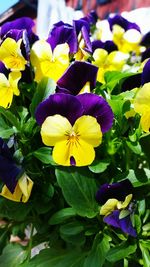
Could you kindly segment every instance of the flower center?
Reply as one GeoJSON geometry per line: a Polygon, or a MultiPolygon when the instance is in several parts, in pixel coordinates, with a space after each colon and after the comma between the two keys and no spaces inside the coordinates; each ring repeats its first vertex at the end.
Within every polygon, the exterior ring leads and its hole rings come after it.
{"type": "Polygon", "coordinates": [[[78,141],[79,137],[78,139],[79,135],[77,135],[74,131],[72,132],[68,135],[68,141],[72,143],[76,143],[74,142],[78,141]]]}

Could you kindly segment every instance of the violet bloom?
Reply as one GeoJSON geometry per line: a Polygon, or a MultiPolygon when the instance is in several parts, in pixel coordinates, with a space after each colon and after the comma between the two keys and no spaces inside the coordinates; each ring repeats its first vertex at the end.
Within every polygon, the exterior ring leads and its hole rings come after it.
{"type": "Polygon", "coordinates": [[[111,30],[111,32],[114,25],[118,25],[120,26],[126,31],[130,29],[134,29],[140,32],[141,32],[140,29],[140,27],[135,23],[129,21],[120,15],[116,14],[118,15],[111,16],[108,18],[108,22],[111,30]]]}
{"type": "Polygon", "coordinates": [[[133,213],[133,204],[132,200],[133,194],[133,187],[131,183],[131,182],[127,179],[120,182],[111,184],[105,184],[100,187],[96,194],[96,199],[102,206],[101,205],[100,215],[104,215],[104,222],[114,227],[119,228],[125,233],[130,235],[134,237],[137,235],[135,229],[134,229],[132,224],[131,217],[130,217],[133,213]]]}
{"type": "Polygon", "coordinates": [[[106,100],[99,96],[89,93],[76,96],[61,93],[57,93],[53,95],[38,105],[36,112],[36,118],[37,122],[41,125],[41,134],[43,143],[48,146],[54,146],[52,154],[54,161],[58,164],[65,166],[75,165],[78,166],[83,166],[90,165],[93,161],[95,157],[95,153],[94,148],[100,145],[102,140],[102,135],[105,131],[109,130],[112,125],[113,119],[113,114],[111,109],[106,100]]]}
{"type": "Polygon", "coordinates": [[[95,66],[87,62],[76,61],[70,65],[61,78],[57,81],[58,91],[58,92],[62,93],[66,93],[76,95],[82,92],[90,92],[90,90],[93,90],[96,86],[96,79],[98,68],[95,66]]]}
{"type": "Polygon", "coordinates": [[[59,44],[67,43],[68,44],[70,49],[70,53],[72,54],[76,53],[78,48],[78,44],[76,32],[73,26],[68,24],[61,21],[57,23],[56,23],[51,31],[47,40],[47,42],[51,45],[52,51],[53,51],[55,47],[59,44]]]}
{"type": "Polygon", "coordinates": [[[0,138],[0,178],[2,181],[7,187],[11,193],[13,193],[17,184],[18,177],[22,172],[21,168],[17,166],[13,159],[11,154],[7,145],[3,140],[4,139],[0,138]]]}
{"type": "Polygon", "coordinates": [[[95,50],[99,48],[105,49],[108,53],[112,53],[111,52],[119,49],[117,47],[116,45],[113,41],[109,40],[108,40],[104,42],[103,42],[100,40],[96,40],[92,42],[92,52],[94,53],[95,50]]]}

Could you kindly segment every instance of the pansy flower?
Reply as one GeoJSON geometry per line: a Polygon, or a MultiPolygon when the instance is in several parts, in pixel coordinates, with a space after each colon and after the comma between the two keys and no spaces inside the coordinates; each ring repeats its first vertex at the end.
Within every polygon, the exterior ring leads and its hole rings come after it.
{"type": "Polygon", "coordinates": [[[78,166],[83,166],[90,165],[93,161],[95,157],[95,153],[94,148],[100,145],[102,141],[102,133],[108,131],[112,125],[113,119],[113,114],[111,108],[103,98],[99,96],[88,93],[83,94],[76,96],[61,93],[57,93],[52,95],[47,99],[38,105],[36,112],[36,118],[37,122],[41,125],[41,134],[43,143],[48,146],[54,146],[52,154],[54,161],[58,164],[65,166],[75,165],[78,166]]]}
{"type": "Polygon", "coordinates": [[[25,66],[27,63],[27,62],[23,55],[22,56],[21,47],[22,39],[20,39],[17,41],[9,37],[2,42],[2,43],[0,47],[0,60],[5,64],[6,68],[10,69],[12,71],[21,71],[25,70],[25,66]]]}
{"type": "Polygon", "coordinates": [[[122,52],[118,51],[114,51],[108,54],[108,53],[105,49],[99,48],[94,51],[93,56],[94,61],[91,63],[99,68],[98,71],[97,80],[102,83],[104,83],[105,82],[104,77],[105,72],[110,71],[116,71],[114,70],[120,71],[122,70],[124,65],[128,58],[128,55],[122,52]]]}
{"type": "Polygon", "coordinates": [[[53,51],[53,53],[50,44],[44,40],[39,40],[32,46],[31,53],[31,62],[35,71],[35,79],[38,83],[44,76],[50,78],[56,81],[60,78],[69,65],[69,47],[67,43],[63,44],[57,45],[53,51]]]}
{"type": "Polygon", "coordinates": [[[114,227],[119,228],[125,233],[130,235],[134,237],[136,237],[136,232],[132,224],[131,217],[133,213],[133,206],[132,202],[133,196],[133,187],[131,183],[128,179],[127,179],[120,182],[111,184],[105,184],[101,186],[96,195],[96,200],[102,205],[100,211],[100,215],[104,215],[104,222],[114,227]]]}
{"type": "Polygon", "coordinates": [[[19,72],[9,72],[9,71],[1,61],[0,62],[0,106],[6,108],[10,107],[11,104],[13,99],[13,95],[19,95],[20,93],[18,87],[18,81],[19,81],[21,77],[21,73],[19,72]]]}
{"type": "Polygon", "coordinates": [[[17,166],[13,159],[9,149],[7,145],[3,140],[4,139],[0,138],[0,178],[5,185],[4,185],[0,194],[2,196],[7,198],[11,200],[18,201],[27,202],[30,196],[33,185],[33,183],[31,179],[24,173],[21,167],[17,166]]]}
{"type": "Polygon", "coordinates": [[[110,16],[108,19],[109,24],[113,34],[113,40],[114,42],[117,46],[120,51],[128,53],[129,52],[134,52],[137,54],[139,54],[140,50],[140,43],[142,39],[142,35],[141,35],[139,26],[135,23],[130,22],[121,16],[120,15],[116,15],[112,17],[110,16]]]}
{"type": "Polygon", "coordinates": [[[96,81],[98,68],[90,63],[87,62],[75,61],[76,62],[72,63],[62,76],[57,82],[57,92],[63,93],[67,93],[75,95],[86,92],[90,92],[92,90],[96,87],[96,81]]]}

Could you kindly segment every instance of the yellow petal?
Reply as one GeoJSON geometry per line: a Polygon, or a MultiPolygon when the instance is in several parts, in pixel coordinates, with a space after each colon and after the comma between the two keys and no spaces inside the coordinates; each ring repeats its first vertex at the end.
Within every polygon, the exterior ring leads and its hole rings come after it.
{"type": "Polygon", "coordinates": [[[106,50],[99,48],[95,50],[93,54],[93,57],[95,61],[92,61],[92,64],[98,66],[96,67],[101,67],[105,62],[107,58],[108,54],[108,52],[106,50]]]}
{"type": "Polygon", "coordinates": [[[111,199],[107,200],[107,202],[101,207],[100,211],[100,215],[105,215],[106,216],[116,209],[117,208],[118,200],[116,199],[111,199]]]}
{"type": "Polygon", "coordinates": [[[95,117],[85,115],[77,119],[73,127],[74,132],[77,133],[78,133],[79,137],[80,141],[81,139],[94,147],[96,147],[100,145],[102,141],[102,133],[100,127],[95,117]]]}
{"type": "Polygon", "coordinates": [[[130,194],[128,195],[127,195],[124,202],[118,201],[117,206],[118,209],[125,209],[129,204],[130,203],[133,196],[134,195],[130,194]]]}
{"type": "Polygon", "coordinates": [[[55,146],[52,154],[54,161],[58,164],[65,166],[70,166],[71,164],[71,156],[75,160],[76,166],[85,166],[90,165],[93,161],[95,157],[95,152],[92,145],[89,144],[83,140],[79,140],[79,142],[70,142],[70,143],[65,140],[64,141],[58,142],[55,146]]]}
{"type": "Polygon", "coordinates": [[[134,101],[134,108],[137,113],[143,114],[149,110],[150,104],[150,83],[145,83],[143,87],[139,89],[139,90],[136,95],[134,101]]]}
{"type": "Polygon", "coordinates": [[[110,70],[119,70],[117,71],[121,70],[124,65],[126,60],[129,58],[128,54],[118,51],[114,51],[110,53],[107,58],[107,64],[109,68],[107,69],[110,70]]]}
{"type": "Polygon", "coordinates": [[[40,62],[47,60],[51,61],[52,59],[52,52],[50,44],[49,44],[44,40],[40,40],[36,41],[32,47],[31,52],[31,61],[33,65],[37,62],[37,57],[40,62]]]}
{"type": "Polygon", "coordinates": [[[124,36],[124,41],[125,39],[128,43],[135,44],[139,44],[141,42],[142,36],[140,32],[135,29],[130,29],[125,32],[123,38],[124,36]]]}
{"type": "Polygon", "coordinates": [[[21,72],[11,72],[9,75],[9,80],[10,86],[13,90],[13,92],[15,95],[19,95],[20,93],[18,87],[18,81],[20,80],[21,76],[21,72]]]}
{"type": "Polygon", "coordinates": [[[141,126],[143,130],[143,131],[148,132],[150,131],[150,107],[147,111],[146,110],[144,114],[142,114],[140,122],[141,126]]]}
{"type": "Polygon", "coordinates": [[[14,193],[12,194],[9,190],[6,185],[3,186],[2,191],[0,194],[2,196],[10,200],[18,202],[27,202],[30,196],[32,190],[33,184],[33,182],[25,173],[19,180],[15,189],[14,193]]]}
{"type": "Polygon", "coordinates": [[[54,61],[58,60],[60,62],[64,65],[69,64],[69,47],[67,43],[63,44],[61,44],[56,46],[53,53],[53,59],[54,61]]]}
{"type": "Polygon", "coordinates": [[[10,86],[9,82],[5,76],[4,74],[0,73],[0,106],[5,107],[3,108],[7,108],[11,105],[13,97],[13,91],[11,87],[10,86]]]}
{"type": "Polygon", "coordinates": [[[62,141],[63,140],[67,140],[67,138],[66,133],[70,133],[72,128],[72,127],[69,121],[64,117],[60,115],[53,115],[55,116],[51,116],[47,117],[43,124],[42,123],[41,134],[43,143],[48,146],[53,146],[58,142],[62,141]]]}

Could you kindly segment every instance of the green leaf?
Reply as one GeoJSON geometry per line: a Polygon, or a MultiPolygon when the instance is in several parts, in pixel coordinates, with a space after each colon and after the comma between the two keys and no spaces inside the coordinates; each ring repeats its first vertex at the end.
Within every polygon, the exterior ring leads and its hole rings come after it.
{"type": "Polygon", "coordinates": [[[92,171],[94,173],[101,173],[105,171],[109,165],[110,164],[110,160],[104,159],[106,160],[100,160],[102,161],[98,160],[95,160],[89,167],[90,171],[92,171]]]}
{"type": "Polygon", "coordinates": [[[20,245],[16,244],[11,244],[7,245],[4,249],[3,253],[0,257],[0,266],[7,267],[17,267],[21,266],[21,265],[25,260],[27,257],[27,253],[20,245]]]}
{"type": "MultiPolygon", "coordinates": [[[[150,265],[150,254],[148,248],[147,250],[147,245],[146,247],[143,240],[142,243],[141,241],[139,245],[142,253],[143,263],[143,267],[149,267],[150,265]]],[[[149,248],[150,250],[150,247],[149,248]]]]}
{"type": "Polygon", "coordinates": [[[66,242],[78,245],[79,248],[79,245],[83,245],[85,241],[85,237],[83,231],[84,231],[84,227],[83,226],[80,222],[76,221],[72,221],[74,222],[71,222],[61,226],[60,229],[60,234],[63,240],[64,239],[66,242]]]}
{"type": "Polygon", "coordinates": [[[32,102],[30,106],[30,111],[33,117],[34,117],[36,108],[40,102],[41,102],[45,99],[49,97],[50,95],[55,93],[56,85],[55,81],[49,78],[44,77],[38,85],[35,93],[33,97],[32,102]]]}
{"type": "Polygon", "coordinates": [[[105,261],[106,257],[106,255],[110,247],[109,244],[109,238],[106,236],[105,236],[102,238],[99,237],[99,234],[98,236],[94,242],[91,252],[89,254],[86,259],[83,267],[102,267],[105,261]]]}
{"type": "Polygon", "coordinates": [[[88,169],[75,168],[71,167],[72,168],[62,169],[56,169],[56,175],[58,183],[61,188],[66,201],[76,212],[78,214],[81,216],[91,218],[95,217],[98,212],[98,205],[95,199],[95,196],[97,189],[95,181],[92,176],[92,175],[88,170],[88,169]]]}
{"type": "Polygon", "coordinates": [[[53,148],[46,147],[42,147],[32,153],[35,157],[45,164],[57,165],[53,160],[51,155],[52,149],[53,148]]]}
{"type": "Polygon", "coordinates": [[[133,151],[131,152],[134,152],[136,154],[141,155],[142,152],[141,147],[139,143],[133,143],[129,141],[126,141],[127,146],[133,151]]]}
{"type": "Polygon", "coordinates": [[[135,243],[131,244],[127,242],[122,242],[122,243],[110,249],[107,255],[107,260],[111,262],[116,262],[122,259],[123,259],[131,254],[132,254],[136,251],[137,247],[137,244],[135,243]]]}
{"type": "Polygon", "coordinates": [[[150,148],[149,150],[150,144],[150,134],[146,135],[148,134],[145,135],[140,138],[140,144],[142,148],[142,150],[145,154],[149,163],[150,160],[150,148]]]}
{"type": "Polygon", "coordinates": [[[15,129],[14,128],[4,129],[0,127],[0,137],[5,139],[6,138],[7,139],[15,133],[15,129]]]}
{"type": "Polygon", "coordinates": [[[50,226],[51,225],[54,225],[59,224],[63,222],[67,219],[71,217],[73,217],[77,214],[76,213],[73,208],[65,208],[61,210],[60,210],[54,214],[52,216],[49,221],[50,226]]]}
{"type": "Polygon", "coordinates": [[[80,267],[84,266],[82,265],[85,255],[80,253],[79,251],[71,250],[70,252],[66,252],[59,250],[59,251],[52,249],[44,249],[28,263],[22,266],[25,267],[80,267]]]}
{"type": "Polygon", "coordinates": [[[15,116],[10,112],[12,111],[7,110],[2,107],[0,107],[0,114],[2,114],[8,122],[8,125],[14,126],[19,132],[20,130],[20,126],[19,121],[16,116],[15,116]]]}

